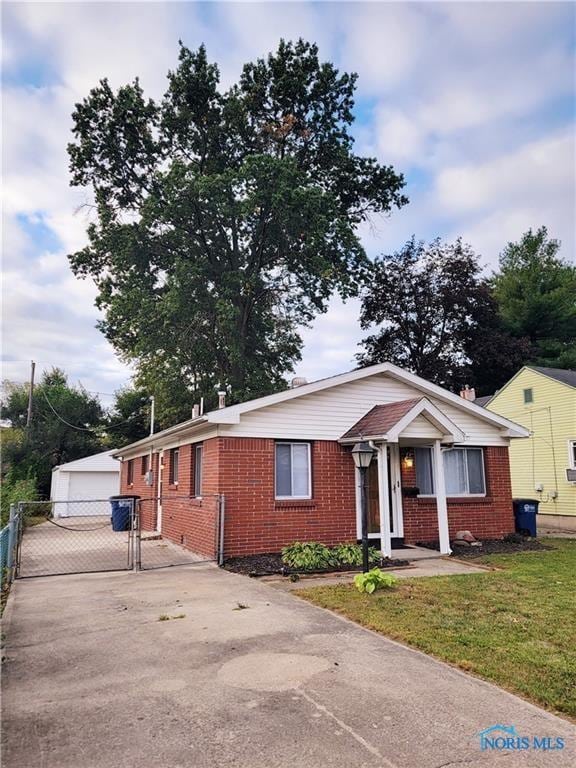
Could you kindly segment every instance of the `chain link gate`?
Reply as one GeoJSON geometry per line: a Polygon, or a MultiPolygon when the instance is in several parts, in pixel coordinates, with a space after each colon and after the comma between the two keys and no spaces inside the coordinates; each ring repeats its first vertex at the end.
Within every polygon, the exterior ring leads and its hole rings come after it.
{"type": "Polygon", "coordinates": [[[122,530],[116,529],[112,522],[110,500],[84,500],[45,502],[20,502],[12,507],[10,525],[11,537],[8,579],[40,576],[130,570],[134,571],[211,562],[223,562],[224,496],[214,495],[200,500],[175,496],[144,499],[122,498],[122,506],[128,506],[122,530]],[[158,532],[163,508],[165,517],[162,533],[158,532]]]}
{"type": "Polygon", "coordinates": [[[137,532],[134,500],[126,499],[122,502],[125,507],[125,524],[122,530],[116,530],[112,520],[110,501],[106,499],[40,502],[19,502],[17,506],[15,569],[15,576],[21,578],[36,576],[112,571],[130,570],[135,567],[135,557],[137,532]]]}

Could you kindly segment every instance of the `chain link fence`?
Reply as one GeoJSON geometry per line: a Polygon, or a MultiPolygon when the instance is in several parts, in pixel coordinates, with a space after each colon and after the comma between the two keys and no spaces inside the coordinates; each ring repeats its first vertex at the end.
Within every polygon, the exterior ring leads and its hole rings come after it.
{"type": "Polygon", "coordinates": [[[139,499],[137,506],[140,551],[138,567],[143,570],[196,563],[222,562],[222,538],[224,511],[224,497],[220,495],[205,495],[200,499],[182,495],[157,496],[139,499]]]}
{"type": "Polygon", "coordinates": [[[142,570],[217,561],[221,564],[223,552],[224,497],[219,494],[198,499],[182,496],[140,498],[136,497],[119,497],[115,500],[86,500],[46,502],[21,502],[11,507],[10,522],[0,534],[3,585],[14,578],[123,570],[142,570]]]}

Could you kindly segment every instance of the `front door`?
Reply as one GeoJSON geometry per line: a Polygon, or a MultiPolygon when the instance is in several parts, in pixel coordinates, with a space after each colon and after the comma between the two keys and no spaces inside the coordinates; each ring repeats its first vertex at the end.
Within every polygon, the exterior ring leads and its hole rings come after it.
{"type": "MultiPolygon", "coordinates": [[[[399,452],[396,446],[386,446],[384,450],[388,466],[387,470],[388,486],[385,490],[388,496],[388,506],[390,518],[390,529],[392,537],[402,537],[402,520],[401,499],[399,477],[399,452]]],[[[367,471],[368,538],[380,538],[380,527],[379,496],[380,493],[378,463],[383,453],[379,453],[372,461],[367,471]]]]}

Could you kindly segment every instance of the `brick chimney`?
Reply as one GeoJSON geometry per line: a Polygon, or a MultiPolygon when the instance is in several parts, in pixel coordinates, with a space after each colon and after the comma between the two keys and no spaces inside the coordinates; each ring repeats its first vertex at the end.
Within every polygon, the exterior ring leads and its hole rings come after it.
{"type": "Polygon", "coordinates": [[[200,406],[199,404],[195,404],[193,405],[192,414],[192,419],[197,419],[200,415],[200,406]]]}
{"type": "Polygon", "coordinates": [[[226,407],[225,403],[225,399],[226,395],[225,391],[219,391],[218,394],[218,408],[221,409],[226,407]]]}
{"type": "Polygon", "coordinates": [[[467,400],[473,402],[476,398],[475,388],[468,387],[470,386],[466,384],[462,390],[461,388],[460,395],[462,398],[467,400]]]}

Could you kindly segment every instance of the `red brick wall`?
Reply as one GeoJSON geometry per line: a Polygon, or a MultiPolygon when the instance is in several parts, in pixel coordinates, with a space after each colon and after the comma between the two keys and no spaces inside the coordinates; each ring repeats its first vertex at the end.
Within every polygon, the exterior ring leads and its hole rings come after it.
{"type": "MultiPolygon", "coordinates": [[[[226,556],[278,551],[284,546],[296,540],[314,540],[329,544],[356,540],[355,482],[354,465],[348,450],[332,441],[312,441],[312,500],[276,501],[274,497],[275,440],[260,438],[212,438],[203,442],[202,500],[192,498],[194,445],[180,446],[178,486],[168,484],[171,455],[169,451],[164,452],[163,520],[162,532],[165,537],[208,557],[215,557],[218,521],[217,494],[224,494],[226,506],[224,543],[226,556]]],[[[479,538],[498,538],[514,530],[508,452],[507,447],[488,447],[484,449],[487,494],[485,498],[448,499],[449,529],[452,537],[458,529],[469,529],[479,538]]],[[[438,540],[436,499],[415,499],[403,497],[405,542],[438,540]]],[[[140,471],[140,459],[135,459],[134,485],[126,486],[126,465],[122,470],[122,492],[133,492],[145,497],[155,496],[155,490],[145,486],[140,471]]],[[[402,486],[415,486],[415,470],[402,469],[402,486]]],[[[155,513],[151,503],[143,519],[146,528],[155,528],[155,513]]]]}
{"type": "MultiPolygon", "coordinates": [[[[217,492],[217,469],[218,465],[217,446],[215,439],[204,442],[203,483],[203,499],[192,498],[194,469],[194,445],[179,446],[178,483],[169,484],[171,465],[174,455],[170,449],[164,451],[162,476],[163,480],[162,493],[162,536],[199,554],[209,558],[217,558],[218,505],[217,492]]],[[[143,531],[157,530],[158,454],[154,454],[153,468],[154,474],[154,487],[146,486],[141,471],[141,457],[134,459],[133,485],[127,483],[128,471],[127,462],[123,462],[121,473],[121,493],[132,493],[141,496],[140,511],[143,531]]]]}
{"type": "Polygon", "coordinates": [[[353,462],[349,454],[337,442],[317,441],[312,442],[312,500],[276,501],[274,486],[274,440],[255,438],[220,438],[220,489],[226,500],[225,534],[224,539],[226,556],[278,551],[284,546],[296,540],[313,540],[331,544],[356,540],[355,487],[353,462]]]}
{"type": "Polygon", "coordinates": [[[121,469],[121,475],[120,494],[133,494],[141,497],[140,507],[140,511],[142,526],[143,530],[156,530],[156,503],[154,499],[157,493],[156,486],[157,468],[158,458],[157,454],[153,454],[152,459],[152,470],[154,474],[154,486],[149,486],[145,484],[145,476],[142,470],[142,456],[131,460],[133,463],[133,483],[129,485],[127,481],[128,477],[128,461],[122,462],[121,469]]]}
{"type": "MultiPolygon", "coordinates": [[[[514,531],[514,521],[508,451],[508,447],[485,447],[484,457],[487,497],[471,497],[451,498],[447,500],[449,529],[451,539],[458,530],[469,530],[478,538],[499,538],[514,531]]],[[[403,497],[404,536],[406,543],[414,543],[420,541],[438,541],[438,529],[436,503],[434,498],[423,499],[403,497]]],[[[416,487],[415,468],[407,469],[402,465],[402,487],[416,487]]]]}
{"type": "Polygon", "coordinates": [[[162,495],[162,536],[203,556],[213,559],[217,558],[217,538],[219,514],[217,477],[219,460],[217,439],[211,439],[203,442],[202,481],[202,498],[193,498],[194,457],[196,444],[179,446],[178,477],[178,484],[169,484],[170,465],[174,455],[171,450],[164,450],[163,490],[162,495]]]}

